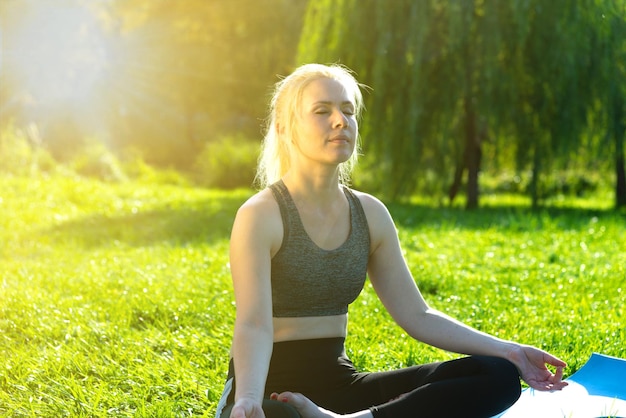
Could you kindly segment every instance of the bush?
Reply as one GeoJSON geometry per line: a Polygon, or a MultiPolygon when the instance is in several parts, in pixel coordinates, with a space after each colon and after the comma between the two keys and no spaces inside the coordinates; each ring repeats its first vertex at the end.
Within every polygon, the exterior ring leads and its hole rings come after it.
{"type": "Polygon", "coordinates": [[[35,124],[22,129],[9,125],[0,132],[0,173],[22,176],[35,175],[45,173],[62,173],[68,175],[75,174],[86,177],[91,177],[107,181],[118,181],[126,179],[116,156],[102,143],[96,139],[90,138],[85,139],[80,145],[72,150],[73,159],[64,163],[57,161],[44,145],[35,124]]]}
{"type": "MultiPolygon", "coordinates": [[[[595,193],[599,190],[611,187],[606,180],[607,176],[597,172],[591,172],[580,169],[578,170],[557,170],[541,173],[539,180],[539,186],[542,198],[547,198],[561,195],[568,196],[584,197],[595,193]]],[[[532,176],[531,171],[525,171],[521,173],[517,173],[506,170],[496,174],[489,174],[481,176],[481,185],[484,192],[491,193],[505,193],[528,194],[532,176]]]]}
{"type": "Polygon", "coordinates": [[[145,162],[145,161],[138,151],[129,151],[128,159],[123,164],[124,171],[128,177],[145,184],[165,184],[183,186],[189,185],[189,180],[183,173],[171,168],[157,168],[145,162]]]}
{"type": "Polygon", "coordinates": [[[489,172],[485,173],[481,173],[480,180],[481,189],[485,193],[501,193],[522,194],[526,193],[531,176],[531,172],[524,172],[520,173],[507,170],[503,170],[497,173],[489,172]]]}
{"type": "Polygon", "coordinates": [[[582,197],[595,193],[598,189],[602,188],[602,180],[600,174],[589,172],[582,170],[577,171],[569,170],[565,171],[557,171],[543,176],[541,180],[541,189],[545,197],[551,197],[560,195],[582,197]]]}
{"type": "Polygon", "coordinates": [[[222,137],[219,140],[207,143],[202,151],[198,156],[195,163],[195,169],[196,181],[203,186],[227,189],[233,189],[243,187],[251,187],[254,179],[259,150],[259,144],[241,136],[222,137]]]}
{"type": "Polygon", "coordinates": [[[95,139],[87,139],[79,151],[74,157],[69,164],[69,168],[74,172],[82,176],[95,178],[100,180],[109,181],[122,181],[127,179],[116,156],[101,142],[95,139]]]}
{"type": "Polygon", "coordinates": [[[57,170],[57,163],[51,155],[42,147],[38,132],[34,125],[25,130],[17,129],[12,124],[0,131],[0,173],[4,173],[18,175],[30,175],[42,172],[51,172],[57,170]]]}

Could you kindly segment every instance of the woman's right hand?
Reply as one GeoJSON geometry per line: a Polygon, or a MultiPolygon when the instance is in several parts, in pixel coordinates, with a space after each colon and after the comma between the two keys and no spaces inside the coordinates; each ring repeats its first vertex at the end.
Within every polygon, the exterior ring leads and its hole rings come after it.
{"type": "Polygon", "coordinates": [[[230,418],[265,418],[265,416],[260,402],[250,399],[242,398],[236,401],[231,411],[230,418]]]}

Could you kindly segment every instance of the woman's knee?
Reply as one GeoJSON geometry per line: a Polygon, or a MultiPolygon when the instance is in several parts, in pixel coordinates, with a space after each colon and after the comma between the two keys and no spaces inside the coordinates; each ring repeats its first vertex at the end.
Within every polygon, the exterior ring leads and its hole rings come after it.
{"type": "Polygon", "coordinates": [[[488,368],[490,372],[491,378],[494,384],[494,387],[498,387],[501,392],[501,397],[507,400],[512,404],[518,399],[521,394],[521,386],[519,372],[513,363],[505,359],[497,357],[486,357],[485,360],[488,364],[488,368]]]}

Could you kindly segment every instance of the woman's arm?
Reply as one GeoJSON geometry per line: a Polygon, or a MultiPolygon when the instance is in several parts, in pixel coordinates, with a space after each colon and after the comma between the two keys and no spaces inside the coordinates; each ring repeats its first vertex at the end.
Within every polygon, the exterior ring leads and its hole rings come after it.
{"type": "Polygon", "coordinates": [[[560,369],[556,376],[547,370],[545,363],[564,368],[565,363],[549,354],[535,348],[500,339],[470,327],[429,306],[418,289],[402,254],[397,232],[391,216],[385,206],[378,200],[368,195],[360,195],[367,215],[372,245],[368,271],[370,281],[382,302],[395,321],[411,336],[420,341],[445,350],[463,354],[496,356],[505,358],[513,362],[518,368],[525,381],[538,389],[561,389],[560,369]]]}
{"type": "Polygon", "coordinates": [[[412,337],[425,343],[450,351],[466,354],[478,354],[493,355],[501,347],[501,342],[467,326],[432,308],[428,305],[415,283],[402,253],[396,229],[390,214],[381,202],[369,197],[369,202],[365,205],[368,221],[372,246],[368,269],[369,278],[377,294],[395,321],[412,337]]]}
{"type": "Polygon", "coordinates": [[[270,278],[271,268],[271,255],[282,235],[282,223],[276,225],[275,216],[278,209],[273,207],[275,203],[266,191],[254,196],[239,209],[233,227],[230,243],[230,264],[236,304],[236,314],[232,350],[235,368],[236,387],[235,402],[231,417],[244,417],[263,416],[260,411],[273,343],[271,282],[270,278]]]}

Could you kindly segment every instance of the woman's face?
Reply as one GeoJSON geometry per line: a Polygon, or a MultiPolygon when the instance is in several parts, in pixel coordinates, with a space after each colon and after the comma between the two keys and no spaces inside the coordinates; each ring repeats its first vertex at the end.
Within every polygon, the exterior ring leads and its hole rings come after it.
{"type": "Polygon", "coordinates": [[[296,152],[305,159],[328,165],[337,165],[348,160],[354,151],[358,131],[358,127],[355,114],[355,105],[351,96],[341,83],[335,80],[326,78],[320,78],[309,83],[303,91],[300,105],[300,113],[297,118],[296,134],[294,138],[296,152]]]}

